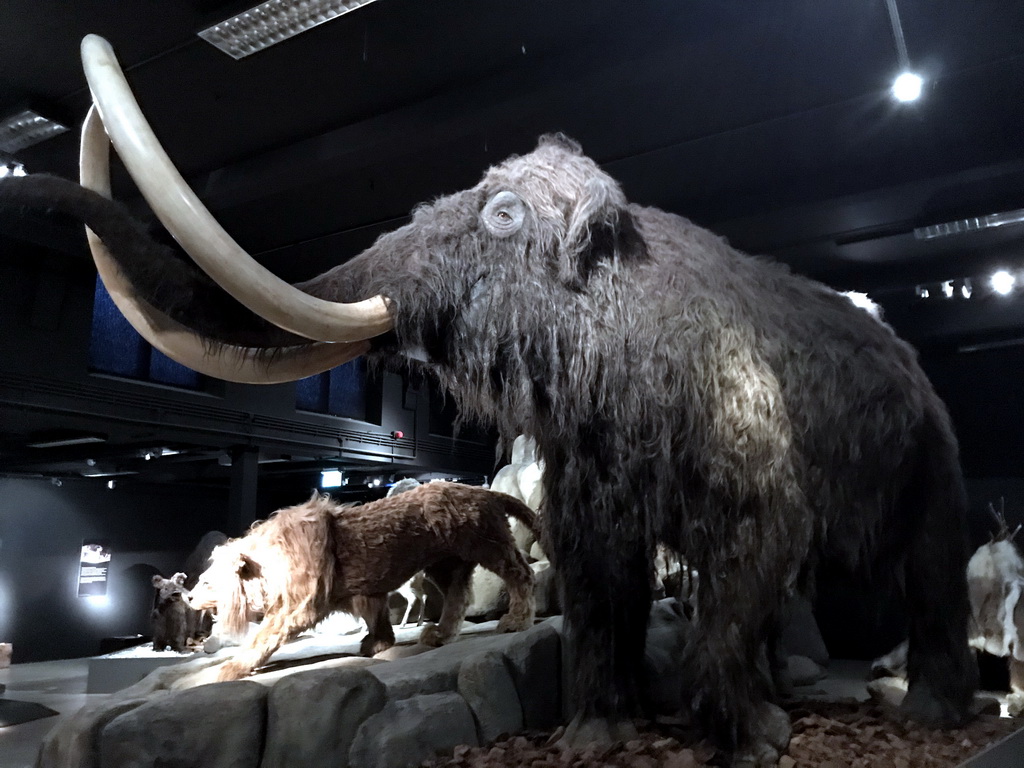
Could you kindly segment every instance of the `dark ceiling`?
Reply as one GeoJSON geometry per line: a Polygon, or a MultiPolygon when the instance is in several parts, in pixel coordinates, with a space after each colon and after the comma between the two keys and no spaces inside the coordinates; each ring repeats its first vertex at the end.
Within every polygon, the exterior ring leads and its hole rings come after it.
{"type": "MultiPolygon", "coordinates": [[[[623,185],[630,200],[681,213],[725,235],[744,250],[772,255],[838,287],[870,291],[899,331],[919,346],[963,433],[974,427],[969,373],[980,348],[998,347],[981,366],[1012,381],[1022,368],[1016,345],[1024,333],[1024,299],[986,296],[982,279],[994,266],[1021,267],[1024,225],[930,239],[915,237],[914,228],[1024,208],[1024,4],[1017,0],[898,0],[910,64],[925,77],[924,96],[914,104],[897,104],[887,89],[900,68],[886,1],[783,0],[769,3],[591,0],[587,2],[454,0],[443,2],[380,0],[238,62],[196,37],[196,32],[253,5],[219,0],[4,0],[0,6],[0,117],[26,103],[77,127],[90,103],[77,52],[82,36],[94,32],[110,40],[146,113],[170,155],[231,234],[288,280],[306,277],[361,250],[379,233],[399,225],[415,203],[474,184],[488,164],[531,149],[540,133],[559,130],[572,136],[623,185]],[[973,299],[935,300],[939,280],[974,277],[973,299]],[[932,300],[917,301],[913,289],[931,283],[932,300]]],[[[76,176],[77,135],[73,131],[19,153],[28,171],[76,176]]],[[[1014,387],[1006,385],[989,396],[1017,409],[1014,387]]],[[[122,178],[118,194],[129,201],[137,196],[122,178]]]]}

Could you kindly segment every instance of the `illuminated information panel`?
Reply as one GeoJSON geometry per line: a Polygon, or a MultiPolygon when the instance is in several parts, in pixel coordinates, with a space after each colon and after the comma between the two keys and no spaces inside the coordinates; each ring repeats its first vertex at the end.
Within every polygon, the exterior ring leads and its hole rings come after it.
{"type": "Polygon", "coordinates": [[[109,542],[105,540],[84,540],[81,550],[78,584],[78,597],[106,596],[107,592],[108,574],[111,553],[109,542]]]}

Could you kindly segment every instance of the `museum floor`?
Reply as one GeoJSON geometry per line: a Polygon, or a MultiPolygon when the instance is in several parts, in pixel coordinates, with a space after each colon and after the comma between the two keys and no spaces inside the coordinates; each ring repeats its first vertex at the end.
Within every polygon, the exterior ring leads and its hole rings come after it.
{"type": "Polygon", "coordinates": [[[76,659],[13,665],[6,669],[0,669],[0,684],[7,688],[0,696],[6,699],[38,703],[57,711],[58,715],[0,728],[0,768],[32,768],[37,751],[44,737],[58,722],[74,713],[89,701],[99,701],[106,698],[109,694],[86,694],[88,658],[76,659]]]}

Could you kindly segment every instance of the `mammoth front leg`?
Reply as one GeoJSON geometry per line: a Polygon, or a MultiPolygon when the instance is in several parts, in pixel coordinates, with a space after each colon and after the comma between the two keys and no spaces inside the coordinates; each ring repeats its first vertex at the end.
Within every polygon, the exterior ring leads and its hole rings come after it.
{"type": "Polygon", "coordinates": [[[771,703],[772,684],[762,657],[773,621],[763,616],[765,608],[778,603],[778,586],[761,580],[756,567],[747,572],[728,572],[705,578],[704,573],[715,569],[714,563],[702,570],[697,616],[686,654],[686,667],[695,684],[692,692],[692,708],[716,743],[731,754],[733,767],[767,768],[775,765],[788,744],[791,733],[789,718],[782,709],[771,703]]]}
{"type": "Polygon", "coordinates": [[[589,516],[574,506],[569,509],[549,503],[547,510],[555,564],[562,593],[566,629],[569,705],[576,714],[566,733],[566,741],[572,744],[620,740],[636,734],[629,719],[639,713],[638,688],[642,667],[651,596],[648,547],[639,525],[630,520],[632,509],[617,517],[599,512],[589,516]]]}

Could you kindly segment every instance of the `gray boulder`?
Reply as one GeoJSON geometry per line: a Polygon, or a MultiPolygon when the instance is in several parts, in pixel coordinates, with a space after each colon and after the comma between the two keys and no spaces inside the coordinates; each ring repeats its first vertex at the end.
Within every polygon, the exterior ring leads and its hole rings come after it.
{"type": "MultiPolygon", "coordinates": [[[[387,703],[384,708],[364,721],[357,731],[349,757],[349,765],[365,768],[412,768],[442,752],[447,752],[462,744],[478,746],[476,730],[469,705],[458,693],[446,692],[416,696],[387,703]]],[[[323,765],[329,764],[318,760],[314,764],[323,765]]]]}
{"type": "Polygon", "coordinates": [[[210,667],[224,659],[213,657],[195,659],[171,666],[158,668],[133,685],[110,695],[99,703],[87,705],[71,716],[58,723],[45,737],[36,761],[36,768],[96,768],[99,764],[99,734],[115,718],[144,704],[159,701],[170,689],[181,685],[188,686],[187,681],[195,679],[210,667]]]}
{"type": "Polygon", "coordinates": [[[512,677],[522,705],[524,726],[529,729],[543,729],[554,728],[562,723],[561,648],[561,638],[554,620],[547,620],[526,631],[516,634],[504,651],[512,672],[512,677]]]}
{"type": "Polygon", "coordinates": [[[798,596],[791,599],[786,605],[782,618],[781,646],[786,655],[799,655],[804,656],[823,666],[827,666],[829,662],[829,655],[816,621],[810,601],[806,598],[798,596]]]}
{"type": "Polygon", "coordinates": [[[116,718],[146,703],[148,699],[139,697],[117,697],[94,706],[83,708],[60,723],[47,734],[40,748],[35,764],[36,768],[100,768],[99,735],[106,726],[116,718]]]}
{"type": "Polygon", "coordinates": [[[815,684],[826,676],[826,670],[811,659],[801,655],[792,655],[787,658],[787,667],[790,680],[794,686],[806,686],[815,684]]]}
{"type": "Polygon", "coordinates": [[[250,681],[235,681],[169,693],[118,716],[103,728],[99,737],[100,765],[104,768],[151,768],[155,766],[174,766],[178,768],[259,768],[265,724],[267,689],[250,681]]]}
{"type": "Polygon", "coordinates": [[[289,768],[293,766],[328,765],[343,768],[349,767],[348,756],[358,729],[367,718],[381,710],[386,702],[384,685],[364,669],[327,669],[293,674],[283,678],[271,688],[268,699],[266,746],[261,768],[289,768]]]}
{"type": "Polygon", "coordinates": [[[678,713],[688,703],[684,701],[684,693],[692,688],[684,672],[682,662],[691,631],[690,623],[683,611],[681,603],[674,598],[667,598],[653,603],[648,622],[648,631],[645,649],[644,676],[641,692],[645,704],[653,713],[670,715],[678,713]]]}
{"type": "Polygon", "coordinates": [[[480,743],[493,741],[503,734],[512,735],[520,732],[523,728],[523,712],[519,697],[503,654],[494,650],[479,653],[465,660],[460,668],[458,676],[458,691],[468,704],[474,716],[480,743]]]}

